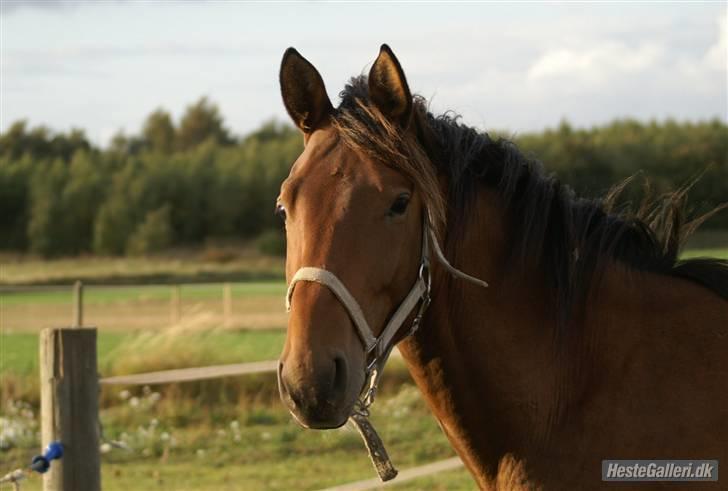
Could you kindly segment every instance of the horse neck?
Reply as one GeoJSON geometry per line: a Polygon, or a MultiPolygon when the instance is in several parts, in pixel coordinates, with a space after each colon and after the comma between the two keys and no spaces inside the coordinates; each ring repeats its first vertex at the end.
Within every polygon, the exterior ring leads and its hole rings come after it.
{"type": "Polygon", "coordinates": [[[450,277],[441,268],[433,271],[433,300],[424,323],[416,335],[399,345],[413,377],[455,448],[484,488],[495,475],[498,464],[506,453],[533,447],[546,439],[554,416],[559,410],[553,396],[559,388],[563,369],[555,365],[552,349],[555,325],[543,319],[555,319],[553,302],[549,299],[541,271],[526,267],[515,278],[513,273],[517,268],[507,262],[510,250],[505,215],[496,192],[483,189],[478,195],[474,209],[469,210],[469,223],[463,224],[465,233],[454,240],[459,245],[446,253],[459,269],[490,282],[488,290],[450,277]]]}

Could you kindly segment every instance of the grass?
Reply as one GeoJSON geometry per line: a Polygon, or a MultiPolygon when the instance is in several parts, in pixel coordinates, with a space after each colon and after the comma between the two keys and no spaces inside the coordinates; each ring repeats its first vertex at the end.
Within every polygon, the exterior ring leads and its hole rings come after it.
{"type": "MultiPolygon", "coordinates": [[[[29,333],[0,333],[0,376],[10,373],[21,375],[30,374],[36,374],[38,369],[38,335],[29,333]]],[[[107,359],[110,353],[132,335],[115,332],[111,333],[101,333],[98,337],[97,349],[100,362],[107,359]]]]}
{"type": "MultiPolygon", "coordinates": [[[[88,285],[84,289],[84,303],[94,305],[107,305],[115,303],[143,300],[160,300],[169,301],[173,287],[169,285],[143,285],[109,286],[88,285]]],[[[70,285],[66,287],[8,290],[2,293],[3,305],[7,306],[70,303],[73,297],[73,289],[70,285]]],[[[283,281],[263,281],[261,282],[239,283],[231,283],[231,292],[233,296],[257,297],[275,295],[281,297],[285,294],[286,286],[283,281]]],[[[222,292],[222,284],[188,284],[180,286],[180,292],[183,300],[220,299],[222,292]]]]}
{"type": "MultiPolygon", "coordinates": [[[[202,423],[180,424],[194,406],[166,399],[148,391],[146,395],[128,395],[116,405],[102,410],[101,417],[105,437],[124,443],[129,450],[113,449],[102,454],[102,479],[105,490],[147,489],[204,490],[317,489],[376,476],[358,434],[348,426],[338,430],[322,431],[305,430],[297,426],[280,405],[227,405],[220,407],[195,408],[215,414],[202,423]]],[[[379,400],[373,411],[373,420],[397,466],[403,469],[453,456],[453,452],[413,386],[404,383],[398,390],[379,400]]],[[[463,469],[405,484],[397,489],[474,489],[471,479],[463,469]]],[[[35,449],[17,447],[4,452],[3,462],[26,462],[35,449]]],[[[37,479],[23,486],[24,490],[39,490],[40,486],[37,479]]]]}
{"type": "MultiPolygon", "coordinates": [[[[97,340],[98,348],[98,368],[101,376],[137,373],[177,368],[268,360],[277,358],[283,347],[285,332],[281,330],[247,331],[205,330],[189,330],[182,327],[162,331],[150,332],[99,332],[97,340]]],[[[6,333],[0,333],[0,400],[19,399],[32,403],[36,407],[39,403],[38,356],[38,335],[29,333],[6,333]]],[[[214,404],[224,395],[227,400],[236,400],[256,397],[271,400],[276,396],[275,377],[238,377],[188,383],[165,387],[163,392],[170,392],[184,398],[197,398],[202,402],[214,404]]],[[[103,404],[111,398],[110,392],[117,389],[102,387],[101,400],[103,404]]]]}
{"type": "MultiPolygon", "coordinates": [[[[190,491],[280,489],[317,489],[375,476],[358,436],[351,428],[324,432],[304,430],[295,425],[278,401],[274,374],[148,387],[102,387],[100,398],[104,437],[125,442],[132,451],[114,449],[102,455],[102,486],[108,491],[135,489],[190,491]]],[[[202,261],[109,259],[3,262],[0,284],[47,284],[82,279],[88,284],[84,299],[86,324],[101,326],[98,339],[99,369],[103,375],[142,372],[170,368],[274,359],[280,352],[285,338],[284,330],[238,330],[229,327],[284,327],[286,318],[281,305],[286,286],[279,280],[283,265],[277,260],[239,259],[223,264],[202,261]],[[126,286],[93,286],[93,282],[182,281],[190,275],[199,278],[229,279],[259,276],[267,280],[253,283],[233,283],[233,323],[223,330],[221,284],[184,285],[181,290],[181,321],[171,322],[169,285],[126,286]]],[[[0,415],[5,426],[21,425],[21,439],[8,446],[3,444],[4,429],[0,427],[0,474],[25,463],[39,448],[36,413],[38,409],[37,332],[43,326],[64,324],[71,318],[71,290],[28,290],[15,292],[2,291],[0,297],[0,415]]],[[[400,360],[393,359],[385,372],[380,397],[372,412],[375,423],[396,465],[402,469],[453,456],[452,450],[426,408],[400,360]]],[[[463,468],[393,487],[402,490],[437,489],[445,490],[476,489],[468,473],[463,468]]],[[[690,249],[683,257],[710,256],[728,258],[728,248],[690,249]]],[[[41,490],[39,478],[23,484],[23,491],[41,490]]]]}
{"type": "MultiPolygon", "coordinates": [[[[177,330],[160,332],[99,332],[97,341],[99,366],[101,371],[105,368],[117,374],[126,373],[134,373],[135,369],[147,371],[185,366],[194,366],[189,363],[196,360],[202,363],[218,364],[268,360],[276,358],[280,354],[286,333],[281,330],[249,331],[214,331],[186,332],[177,330]],[[179,355],[187,353],[187,358],[179,355]],[[193,349],[184,349],[191,345],[193,349]]],[[[36,374],[38,366],[38,335],[31,333],[0,333],[0,374],[11,372],[18,374],[36,374]]]]}
{"type": "MultiPolygon", "coordinates": [[[[103,387],[100,399],[104,437],[125,443],[131,451],[114,449],[102,455],[102,476],[104,490],[164,489],[205,491],[235,489],[316,489],[375,476],[358,435],[350,428],[323,432],[304,430],[296,425],[278,401],[274,374],[269,374],[154,387],[103,387]]],[[[176,328],[161,332],[111,333],[101,332],[99,336],[99,366],[113,374],[172,367],[274,358],[279,353],[284,337],[284,331],[199,331],[176,328]]],[[[408,377],[401,360],[393,359],[385,374],[380,398],[373,410],[374,421],[396,464],[405,468],[452,456],[453,452],[408,377]]],[[[9,417],[12,425],[26,424],[25,440],[3,448],[0,428],[0,454],[4,463],[0,472],[26,461],[37,451],[37,399],[22,404],[26,412],[7,410],[15,397],[4,391],[0,416],[9,417]]],[[[2,385],[16,372],[37,382],[37,336],[29,332],[2,335],[4,349],[13,357],[3,357],[2,385]]],[[[462,470],[401,485],[400,489],[474,489],[470,477],[462,470]]],[[[24,490],[40,490],[40,480],[34,479],[23,486],[24,490]]],[[[37,394],[37,386],[28,395],[37,394]]]]}
{"type": "Polygon", "coordinates": [[[685,259],[699,257],[707,257],[724,259],[728,260],[728,248],[706,248],[702,249],[690,249],[686,251],[680,256],[685,259]]]}

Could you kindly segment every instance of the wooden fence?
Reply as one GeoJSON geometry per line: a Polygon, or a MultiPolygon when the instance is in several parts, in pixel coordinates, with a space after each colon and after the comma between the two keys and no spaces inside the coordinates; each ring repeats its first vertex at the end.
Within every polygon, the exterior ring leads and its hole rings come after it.
{"type": "MultiPolygon", "coordinates": [[[[73,328],[50,328],[42,331],[40,337],[41,419],[42,441],[44,445],[52,441],[61,441],[64,446],[64,457],[52,466],[43,479],[43,491],[101,491],[100,455],[100,429],[98,399],[99,384],[140,385],[163,384],[276,371],[278,361],[270,361],[180,369],[111,377],[99,379],[97,369],[97,329],[83,327],[83,286],[77,282],[75,289],[73,328]]],[[[459,467],[463,464],[458,458],[441,461],[405,470],[389,485],[459,467]]],[[[383,486],[376,478],[335,487],[329,489],[359,491],[383,486]]]]}

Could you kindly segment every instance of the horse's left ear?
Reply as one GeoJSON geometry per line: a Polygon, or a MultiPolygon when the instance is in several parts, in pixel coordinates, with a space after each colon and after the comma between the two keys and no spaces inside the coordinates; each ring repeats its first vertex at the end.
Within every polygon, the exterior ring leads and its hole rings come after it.
{"type": "Polygon", "coordinates": [[[323,124],[328,116],[333,112],[333,107],[328,96],[321,76],[314,66],[293,48],[288,48],[284,54],[281,64],[279,77],[282,96],[285,108],[298,128],[308,135],[323,124]]]}
{"type": "Polygon", "coordinates": [[[368,87],[370,99],[385,116],[406,128],[409,122],[412,110],[412,97],[403,71],[399,62],[388,45],[384,44],[380,47],[380,52],[370,71],[368,78],[368,87]]]}

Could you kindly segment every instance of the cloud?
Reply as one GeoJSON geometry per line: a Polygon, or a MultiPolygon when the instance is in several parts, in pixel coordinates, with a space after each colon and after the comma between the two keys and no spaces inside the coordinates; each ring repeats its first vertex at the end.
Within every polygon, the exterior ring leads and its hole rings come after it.
{"type": "Polygon", "coordinates": [[[704,60],[705,63],[709,68],[720,71],[726,71],[728,63],[728,10],[718,18],[719,38],[715,44],[709,48],[705,55],[704,60]]]}
{"type": "Polygon", "coordinates": [[[539,57],[528,70],[527,75],[530,80],[537,81],[562,77],[579,80],[583,83],[592,83],[599,84],[604,81],[605,77],[632,74],[651,69],[659,63],[665,49],[653,43],[645,43],[636,48],[612,41],[606,41],[595,46],[581,49],[557,49],[549,51],[539,57]]]}

